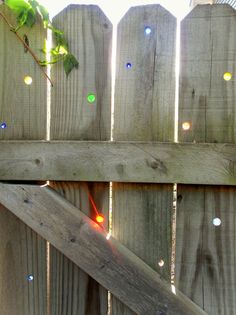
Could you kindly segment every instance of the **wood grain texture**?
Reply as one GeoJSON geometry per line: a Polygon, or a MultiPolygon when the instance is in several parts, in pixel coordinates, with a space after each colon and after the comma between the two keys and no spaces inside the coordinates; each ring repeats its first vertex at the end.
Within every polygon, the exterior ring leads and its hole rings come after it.
{"type": "Polygon", "coordinates": [[[235,107],[235,91],[236,87],[235,72],[235,64],[236,38],[235,34],[236,20],[236,13],[229,5],[204,5],[198,6],[183,20],[181,28],[181,62],[179,114],[179,140],[184,141],[234,143],[236,134],[235,125],[236,114],[235,107]],[[190,122],[191,127],[190,130],[184,131],[181,124],[186,121],[190,122]],[[222,78],[225,72],[230,72],[233,76],[230,81],[226,81],[222,78]]]}
{"type": "MultiPolygon", "coordinates": [[[[159,5],[149,5],[131,8],[118,25],[117,54],[114,119],[114,141],[121,141],[174,141],[174,128],[175,54],[176,19],[168,12],[159,5]],[[147,35],[145,31],[146,26],[151,29],[151,33],[147,35]],[[131,63],[131,67],[127,67],[127,63],[131,63]]],[[[113,183],[113,225],[112,229],[113,235],[138,256],[160,273],[166,280],[170,281],[171,239],[172,193],[172,185],[158,186],[136,185],[120,183],[113,183]],[[158,263],[163,258],[165,265],[160,269],[158,263]]],[[[122,315],[135,314],[113,297],[111,315],[122,315]]],[[[122,164],[118,170],[123,169],[122,164]]],[[[139,172],[135,168],[134,173],[139,172]]]]}
{"type": "MultiPolygon", "coordinates": [[[[61,64],[53,68],[52,76],[56,86],[52,89],[51,126],[51,139],[84,140],[110,140],[111,67],[110,63],[111,57],[111,47],[112,25],[101,10],[96,6],[70,5],[54,18],[54,23],[58,28],[63,29],[71,50],[79,60],[79,69],[72,72],[67,79],[61,64]],[[88,103],[87,97],[91,92],[96,98],[95,103],[88,103]]],[[[51,247],[51,315],[65,315],[69,314],[92,315],[106,315],[108,306],[107,301],[108,294],[106,290],[55,249],[51,247]]],[[[94,219],[95,213],[89,200],[89,195],[92,197],[97,207],[108,219],[109,199],[109,183],[67,183],[63,181],[59,183],[54,182],[52,187],[75,205],[79,206],[81,210],[94,219]]],[[[68,158],[66,164],[70,164],[68,158]]],[[[59,169],[63,170],[62,164],[59,169]]]]}
{"type": "Polygon", "coordinates": [[[176,294],[172,293],[170,284],[165,281],[151,268],[120,243],[111,237],[109,240],[106,239],[107,233],[92,220],[76,208],[52,189],[47,187],[34,186],[30,185],[12,185],[0,184],[0,202],[28,225],[48,240],[57,248],[73,261],[130,307],[135,312],[141,315],[155,315],[159,313],[167,313],[171,315],[195,315],[206,314],[181,293],[177,291],[176,294]]]}
{"type": "Polygon", "coordinates": [[[0,204],[0,210],[1,214],[0,225],[0,295],[1,313],[5,315],[10,315],[15,314],[24,315],[39,314],[44,315],[46,308],[45,290],[46,276],[46,272],[45,241],[39,236],[24,224],[7,209],[0,204]],[[33,281],[28,281],[27,277],[33,275],[33,281]]]}
{"type": "MultiPolygon", "coordinates": [[[[57,314],[107,314],[107,291],[70,260],[54,248],[51,248],[51,285],[51,314],[57,314]]],[[[108,207],[108,189],[104,189],[104,183],[90,183],[52,182],[49,185],[58,192],[65,198],[95,221],[96,214],[89,200],[89,194],[93,199],[98,209],[107,218],[109,217],[108,212],[109,208],[108,207]]],[[[108,224],[108,220],[104,225],[107,230],[108,224]]]]}
{"type": "MultiPolygon", "coordinates": [[[[46,92],[47,82],[40,69],[30,54],[25,52],[24,48],[4,21],[0,16],[0,63],[1,73],[0,96],[0,124],[5,123],[8,127],[4,129],[0,128],[0,139],[20,140],[45,139],[46,131],[46,92]],[[24,77],[28,75],[32,77],[33,81],[29,86],[24,83],[24,77]]],[[[46,242],[8,211],[1,206],[0,215],[0,242],[1,246],[0,251],[0,297],[1,313],[5,315],[46,315],[46,242]],[[31,273],[35,279],[31,282],[27,282],[27,277],[31,273]]],[[[22,28],[18,33],[22,37],[27,34],[30,47],[37,53],[43,45],[46,33],[41,24],[37,24],[30,29],[22,28]]],[[[7,18],[12,25],[16,25],[16,19],[4,5],[0,5],[0,10],[7,18]]]]}
{"type": "MultiPolygon", "coordinates": [[[[180,104],[180,123],[188,119],[191,123],[191,131],[180,131],[180,140],[188,141],[217,142],[235,143],[235,81],[233,76],[232,81],[223,81],[224,72],[229,71],[234,75],[235,71],[236,35],[235,37],[236,12],[227,5],[197,6],[182,23],[182,34],[180,104]],[[192,96],[190,90],[194,90],[192,96]]],[[[236,290],[235,273],[235,188],[222,186],[185,186],[179,185],[178,189],[176,263],[176,283],[179,289],[187,295],[210,315],[224,315],[235,314],[235,298],[236,290]],[[211,221],[216,217],[220,218],[223,223],[216,228],[211,221]]]]}
{"type": "Polygon", "coordinates": [[[52,114],[51,135],[52,139],[97,140],[106,140],[110,139],[111,96],[111,48],[112,26],[110,22],[105,16],[103,12],[96,6],[80,5],[70,5],[54,18],[54,23],[58,28],[63,28],[65,35],[69,42],[71,52],[75,55],[79,62],[79,69],[73,71],[67,79],[61,64],[53,68],[53,79],[55,84],[52,90],[52,114]],[[96,97],[96,101],[92,103],[87,102],[87,96],[92,92],[96,97]]]}
{"type": "MultiPolygon", "coordinates": [[[[0,42],[1,40],[0,53],[1,81],[0,88],[0,124],[4,122],[8,125],[6,129],[0,129],[0,139],[13,139],[17,140],[28,139],[45,139],[46,131],[46,92],[47,82],[40,69],[29,53],[26,53],[22,45],[0,16],[0,42]],[[31,76],[33,80],[31,85],[24,84],[24,76],[31,76]]],[[[25,28],[19,29],[19,34],[22,38],[26,33],[28,38],[30,47],[37,53],[43,46],[46,35],[45,29],[38,24],[31,29],[25,28]]],[[[15,17],[10,14],[8,9],[4,5],[0,5],[0,10],[8,18],[12,25],[16,25],[15,17]]]]}
{"type": "Polygon", "coordinates": [[[236,283],[235,256],[236,241],[235,234],[236,223],[235,212],[236,192],[235,187],[189,186],[180,186],[178,189],[177,241],[176,256],[177,285],[179,289],[191,298],[195,303],[204,308],[207,314],[234,314],[236,305],[235,300],[236,283]],[[220,218],[223,223],[217,227],[213,225],[213,218],[220,218]]]}
{"type": "Polygon", "coordinates": [[[122,182],[167,183],[226,185],[236,185],[235,165],[236,161],[236,146],[233,144],[164,143],[148,142],[135,142],[65,141],[36,142],[34,141],[18,142],[10,141],[0,141],[0,180],[42,180],[94,181],[105,182],[109,181],[122,182]]]}
{"type": "Polygon", "coordinates": [[[176,19],[167,11],[157,4],[131,8],[118,25],[117,53],[116,68],[115,103],[114,113],[115,117],[114,132],[115,140],[122,140],[141,141],[145,140],[154,141],[173,141],[174,125],[175,69],[175,45],[176,19]],[[150,27],[152,32],[148,35],[145,34],[145,27],[150,27]],[[131,68],[126,67],[127,63],[131,63],[131,68]]]}

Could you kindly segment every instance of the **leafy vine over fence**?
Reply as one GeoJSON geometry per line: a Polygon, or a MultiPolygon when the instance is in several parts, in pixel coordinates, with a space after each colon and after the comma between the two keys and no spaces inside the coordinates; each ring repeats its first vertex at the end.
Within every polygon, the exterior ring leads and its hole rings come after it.
{"type": "MultiPolygon", "coordinates": [[[[35,0],[5,0],[4,3],[16,16],[17,20],[16,26],[14,26],[8,21],[8,17],[1,12],[0,11],[0,15],[7,24],[11,30],[16,36],[24,46],[26,50],[30,53],[36,62],[40,66],[46,66],[50,64],[54,64],[62,60],[66,75],[68,76],[71,71],[75,68],[78,68],[79,63],[74,55],[70,52],[68,43],[62,31],[54,27],[49,18],[49,14],[45,7],[39,4],[39,2],[35,0]],[[46,38],[45,41],[45,46],[41,49],[45,55],[50,54],[51,58],[48,60],[40,60],[29,46],[28,41],[27,34],[24,34],[24,38],[21,38],[18,33],[18,30],[24,26],[31,28],[35,24],[38,19],[43,22],[44,27],[52,31],[54,37],[55,47],[47,51],[46,38]]],[[[43,71],[47,79],[52,83],[46,72],[43,71]]]]}

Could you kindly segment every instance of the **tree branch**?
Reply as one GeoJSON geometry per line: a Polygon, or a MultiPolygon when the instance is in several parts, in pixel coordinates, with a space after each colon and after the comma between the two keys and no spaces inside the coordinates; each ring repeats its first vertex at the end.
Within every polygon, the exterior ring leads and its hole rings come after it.
{"type": "Polygon", "coordinates": [[[11,31],[15,34],[18,39],[29,52],[40,68],[44,75],[49,81],[52,87],[53,85],[53,84],[50,78],[47,74],[43,69],[41,65],[40,66],[40,61],[33,51],[25,42],[20,36],[14,29],[14,28],[9,22],[5,16],[1,11],[0,14],[0,15],[8,26],[9,26],[11,31]]]}

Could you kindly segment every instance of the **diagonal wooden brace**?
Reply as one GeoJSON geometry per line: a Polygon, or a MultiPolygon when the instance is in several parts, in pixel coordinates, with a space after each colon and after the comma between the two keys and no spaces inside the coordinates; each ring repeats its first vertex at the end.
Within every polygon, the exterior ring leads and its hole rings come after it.
{"type": "Polygon", "coordinates": [[[0,183],[0,203],[7,208],[35,231],[50,242],[54,246],[102,285],[118,298],[137,314],[144,315],[156,315],[160,314],[179,315],[199,315],[207,314],[180,292],[172,293],[171,285],[161,279],[159,275],[130,251],[112,237],[108,241],[106,232],[71,204],[49,187],[44,187],[29,185],[10,185],[0,183]]]}

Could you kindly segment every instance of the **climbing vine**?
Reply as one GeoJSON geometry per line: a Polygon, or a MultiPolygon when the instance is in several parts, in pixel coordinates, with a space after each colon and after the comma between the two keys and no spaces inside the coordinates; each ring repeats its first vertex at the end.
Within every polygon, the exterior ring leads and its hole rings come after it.
{"type": "MultiPolygon", "coordinates": [[[[16,36],[21,42],[25,48],[25,50],[29,52],[40,67],[44,67],[50,64],[54,64],[58,62],[63,62],[63,66],[67,77],[71,71],[75,68],[77,69],[79,64],[75,56],[70,52],[68,43],[62,31],[54,27],[51,21],[50,22],[49,14],[46,8],[39,3],[38,1],[34,0],[4,0],[3,3],[5,5],[16,15],[17,19],[17,26],[12,26],[7,17],[0,11],[0,15],[8,25],[10,29],[16,36]],[[18,34],[18,30],[24,26],[31,28],[35,24],[37,20],[41,20],[45,28],[50,29],[52,32],[54,39],[55,47],[51,48],[49,52],[48,52],[45,46],[40,50],[45,54],[50,53],[51,56],[50,61],[44,60],[40,60],[32,50],[29,46],[27,39],[27,34],[23,38],[18,34]]],[[[43,69],[44,74],[51,83],[52,84],[50,79],[43,69]]]]}

